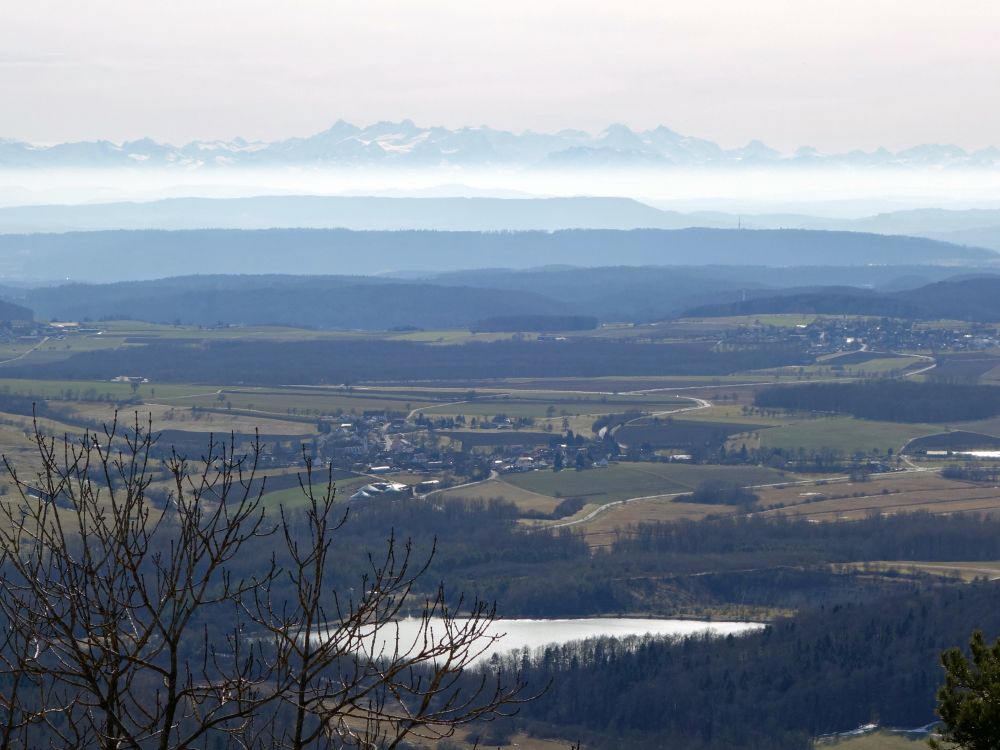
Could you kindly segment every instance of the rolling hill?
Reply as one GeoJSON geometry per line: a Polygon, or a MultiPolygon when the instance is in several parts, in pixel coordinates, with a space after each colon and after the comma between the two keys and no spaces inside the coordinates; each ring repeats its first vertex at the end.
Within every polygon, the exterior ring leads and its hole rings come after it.
{"type": "Polygon", "coordinates": [[[691,229],[673,230],[568,230],[553,232],[439,232],[433,231],[363,232],[329,229],[274,229],[264,230],[107,231],[58,234],[0,235],[0,276],[15,280],[111,282],[194,274],[263,274],[276,273],[366,275],[411,269],[436,272],[475,268],[525,268],[553,264],[580,266],[639,265],[703,266],[707,264],[780,266],[902,264],[991,265],[998,259],[995,252],[920,238],[828,231],[691,229]]]}
{"type": "Polygon", "coordinates": [[[891,293],[855,288],[828,288],[799,292],[787,290],[783,293],[720,305],[709,305],[690,309],[683,314],[689,317],[712,317],[785,313],[800,313],[869,315],[918,319],[949,319],[987,321],[1000,321],[1000,277],[962,278],[938,282],[917,288],[891,293]]]}

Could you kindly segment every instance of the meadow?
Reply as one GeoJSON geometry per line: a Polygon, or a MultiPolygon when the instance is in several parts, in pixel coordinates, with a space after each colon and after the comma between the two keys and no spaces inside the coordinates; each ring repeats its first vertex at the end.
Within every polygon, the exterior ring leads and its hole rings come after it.
{"type": "Polygon", "coordinates": [[[875,453],[885,455],[890,449],[896,454],[909,440],[943,431],[941,427],[928,424],[906,424],[891,422],[883,422],[838,416],[834,417],[808,418],[782,426],[754,431],[745,442],[754,447],[775,448],[793,452],[801,449],[812,452],[828,449],[840,452],[848,456],[858,453],[865,454],[875,453]]]}

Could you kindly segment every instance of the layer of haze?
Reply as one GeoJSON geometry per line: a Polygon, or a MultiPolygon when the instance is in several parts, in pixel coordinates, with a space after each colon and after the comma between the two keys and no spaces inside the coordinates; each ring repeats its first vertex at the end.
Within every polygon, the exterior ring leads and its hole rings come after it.
{"type": "Polygon", "coordinates": [[[948,142],[972,149],[997,144],[1000,125],[1000,4],[989,0],[942,3],[936,0],[703,0],[697,3],[650,0],[642,2],[409,0],[261,2],[257,0],[177,0],[142,3],[114,0],[68,3],[63,0],[35,0],[29,3],[6,2],[0,27],[0,94],[5,102],[0,135],[40,143],[76,140],[153,138],[172,142],[241,136],[269,140],[321,131],[338,118],[360,123],[409,117],[421,124],[485,125],[512,130],[601,129],[614,120],[639,129],[661,124],[732,147],[757,137],[786,152],[804,143],[828,151],[948,142]]]}
{"type": "Polygon", "coordinates": [[[234,174],[224,169],[184,173],[155,170],[43,170],[0,175],[0,206],[67,203],[72,204],[153,200],[172,197],[195,196],[224,198],[263,195],[336,195],[540,197],[586,195],[630,197],[663,208],[681,211],[712,210],[751,213],[802,213],[831,217],[856,218],[884,211],[935,206],[952,209],[995,208],[1000,204],[1000,170],[752,170],[674,169],[646,172],[470,170],[456,169],[409,170],[240,170],[234,174]]]}

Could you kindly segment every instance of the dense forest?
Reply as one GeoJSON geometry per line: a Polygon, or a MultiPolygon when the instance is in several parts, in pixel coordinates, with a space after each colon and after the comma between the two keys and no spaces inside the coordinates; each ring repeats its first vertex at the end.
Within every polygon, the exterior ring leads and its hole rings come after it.
{"type": "Polygon", "coordinates": [[[880,380],[867,382],[842,384],[816,383],[763,389],[756,394],[755,403],[758,407],[847,414],[866,419],[913,423],[926,422],[937,423],[982,419],[1000,414],[1000,387],[892,380],[880,380]]]}
{"type": "Polygon", "coordinates": [[[9,323],[15,321],[31,321],[34,317],[34,312],[30,309],[24,306],[13,303],[0,300],[0,322],[5,323],[9,323]]]}
{"type": "Polygon", "coordinates": [[[45,364],[8,366],[4,371],[7,377],[95,380],[127,374],[146,377],[153,381],[264,384],[335,384],[377,381],[458,380],[497,379],[511,377],[583,377],[609,375],[719,375],[751,369],[806,363],[809,358],[798,348],[783,346],[762,346],[719,352],[704,344],[638,344],[591,339],[567,342],[502,342],[430,347],[419,343],[366,340],[276,342],[260,341],[211,342],[203,344],[161,342],[117,349],[80,353],[66,359],[45,364]]]}
{"type": "Polygon", "coordinates": [[[722,304],[700,306],[685,311],[684,317],[717,317],[777,314],[867,315],[896,318],[920,318],[925,317],[919,307],[889,296],[862,289],[830,289],[799,293],[780,293],[775,295],[722,304]]]}
{"type": "Polygon", "coordinates": [[[519,721],[537,732],[584,738],[593,747],[686,748],[690,750],[809,750],[816,735],[844,731],[872,721],[890,727],[914,728],[934,722],[935,689],[944,680],[938,656],[946,648],[965,645],[972,628],[982,628],[991,640],[1000,630],[999,586],[986,584],[912,592],[858,604],[824,606],[743,637],[689,639],[676,643],[639,639],[625,642],[602,639],[557,647],[507,660],[507,668],[523,666],[534,683],[552,683],[545,696],[523,708],[519,721]]]}
{"type": "MultiPolygon", "coordinates": [[[[394,276],[250,274],[183,276],[153,280],[98,284],[73,283],[32,288],[0,287],[0,297],[32,310],[39,319],[80,320],[135,318],[156,322],[198,325],[237,324],[380,330],[403,326],[430,328],[468,326],[486,318],[529,316],[579,316],[606,321],[643,323],[677,317],[686,311],[699,316],[780,312],[859,313],[911,318],[942,317],[995,318],[996,282],[981,278],[926,285],[952,271],[926,266],[806,267],[770,268],[763,266],[609,266],[582,268],[563,266],[516,270],[491,269],[442,273],[424,272],[394,276]],[[874,290],[844,284],[873,286],[874,290]]],[[[538,323],[521,321],[512,330],[546,330],[538,323]]]]}
{"type": "Polygon", "coordinates": [[[846,730],[874,720],[888,726],[917,727],[933,720],[934,691],[942,678],[937,657],[944,648],[963,644],[974,627],[1000,634],[996,584],[967,586],[830,570],[830,563],[882,559],[950,560],[959,549],[964,559],[997,559],[1000,553],[1000,521],[970,516],[941,517],[918,514],[834,524],[752,518],[647,525],[615,542],[613,550],[594,554],[576,534],[523,533],[514,526],[512,509],[506,503],[446,503],[434,514],[421,501],[360,507],[340,549],[346,573],[361,563],[364,548],[379,542],[391,528],[419,539],[438,538],[438,549],[427,576],[448,581],[449,586],[499,601],[502,616],[551,617],[651,611],[667,615],[688,612],[692,601],[738,608],[754,605],[798,609],[803,613],[749,637],[671,642],[599,640],[504,658],[505,668],[523,667],[531,685],[552,685],[540,700],[524,707],[514,724],[531,732],[587,741],[593,747],[715,748],[808,748],[812,735],[846,730]]]}
{"type": "Polygon", "coordinates": [[[619,538],[611,547],[593,551],[582,537],[573,533],[523,532],[515,522],[517,511],[505,501],[477,502],[419,500],[402,503],[375,503],[354,507],[348,530],[337,540],[345,581],[365,563],[367,550],[378,547],[391,531],[419,540],[418,553],[429,553],[432,538],[438,542],[429,577],[498,603],[504,616],[541,617],[587,616],[643,611],[670,616],[721,605],[796,608],[880,598],[907,585],[901,581],[833,570],[830,565],[869,560],[954,560],[956,550],[962,550],[962,560],[1000,560],[1000,521],[978,516],[945,517],[915,514],[838,524],[822,524],[756,517],[645,525],[619,538]]]}
{"type": "Polygon", "coordinates": [[[153,281],[97,285],[73,284],[7,292],[37,309],[40,317],[66,320],[138,319],[159,323],[209,326],[218,325],[284,325],[315,328],[383,330],[405,325],[427,328],[459,328],[484,318],[516,312],[531,315],[557,315],[578,309],[536,293],[516,290],[486,289],[366,277],[334,276],[305,277],[272,275],[183,277],[153,281]]]}

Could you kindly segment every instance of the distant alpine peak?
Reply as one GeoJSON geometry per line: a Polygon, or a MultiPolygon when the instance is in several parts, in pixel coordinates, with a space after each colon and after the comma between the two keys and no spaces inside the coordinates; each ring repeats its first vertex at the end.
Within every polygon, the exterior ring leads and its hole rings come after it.
{"type": "Polygon", "coordinates": [[[867,152],[859,150],[826,155],[806,145],[786,155],[755,139],[736,149],[726,149],[707,139],[684,135],[662,125],[641,132],[615,122],[596,134],[570,128],[553,133],[500,131],[485,125],[452,129],[440,126],[424,127],[407,118],[399,122],[382,121],[363,127],[341,120],[313,135],[268,142],[243,139],[196,141],[180,146],[157,142],[147,137],[117,144],[105,140],[41,146],[21,141],[0,138],[0,169],[35,168],[102,168],[106,167],[208,169],[344,166],[483,167],[556,168],[662,168],[681,167],[798,166],[932,168],[1000,168],[1000,149],[992,147],[970,152],[950,144],[923,144],[895,152],[882,148],[867,152]]]}

